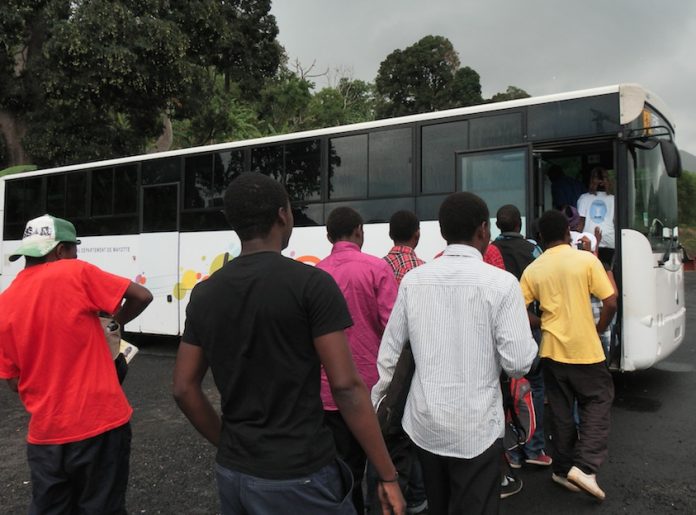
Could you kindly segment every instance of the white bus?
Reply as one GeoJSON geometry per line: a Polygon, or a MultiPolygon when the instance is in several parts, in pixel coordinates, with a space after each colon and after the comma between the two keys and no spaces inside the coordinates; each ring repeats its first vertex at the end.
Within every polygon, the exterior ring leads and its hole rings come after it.
{"type": "Polygon", "coordinates": [[[685,328],[683,271],[678,242],[676,177],[682,172],[674,140],[674,127],[664,103],[638,85],[625,84],[236,142],[109,160],[5,176],[0,181],[0,225],[2,236],[0,288],[6,287],[19,271],[23,260],[11,264],[8,259],[20,241],[26,221],[45,212],[72,220],[82,241],[78,257],[147,286],[155,297],[150,307],[126,328],[132,332],[168,335],[181,335],[189,290],[240,252],[239,238],[228,228],[221,210],[223,190],[242,171],[258,171],[285,183],[291,197],[297,226],[285,255],[312,265],[331,251],[323,224],[331,209],[346,204],[358,210],[366,221],[365,251],[382,257],[390,248],[387,223],[392,213],[403,208],[416,212],[422,222],[422,240],[416,252],[428,261],[445,247],[436,219],[440,203],[451,191],[473,191],[486,201],[493,216],[501,205],[514,204],[521,210],[526,232],[542,212],[553,207],[547,169],[559,164],[567,176],[580,179],[597,164],[609,169],[616,184],[616,248],[615,275],[620,291],[618,321],[612,344],[612,367],[622,370],[644,369],[665,358],[683,341],[685,328]]]}

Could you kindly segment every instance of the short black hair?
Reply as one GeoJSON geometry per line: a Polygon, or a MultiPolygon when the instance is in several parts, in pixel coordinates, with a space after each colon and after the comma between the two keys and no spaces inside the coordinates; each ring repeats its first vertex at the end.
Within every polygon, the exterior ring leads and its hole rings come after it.
{"type": "Polygon", "coordinates": [[[557,241],[563,240],[569,227],[567,219],[563,212],[556,210],[551,210],[544,212],[538,221],[538,229],[543,242],[546,244],[557,241]]]}
{"type": "Polygon", "coordinates": [[[391,216],[389,224],[389,235],[392,240],[396,242],[405,242],[411,239],[420,228],[419,220],[415,213],[407,210],[401,210],[396,212],[391,216]]]}
{"type": "Polygon", "coordinates": [[[474,194],[469,192],[457,192],[449,195],[442,203],[439,210],[439,221],[442,235],[447,242],[471,241],[477,228],[484,222],[489,222],[489,211],[487,205],[481,198],[474,194]]]}
{"type": "Polygon", "coordinates": [[[330,239],[334,241],[350,236],[357,227],[363,225],[363,219],[357,211],[349,207],[345,206],[335,208],[329,215],[326,222],[327,232],[330,239]]]}
{"type": "Polygon", "coordinates": [[[240,175],[230,183],[224,195],[224,211],[229,224],[235,230],[242,241],[246,241],[267,236],[277,219],[279,208],[288,207],[289,197],[283,185],[267,176],[260,173],[247,172],[240,175]]]}
{"type": "Polygon", "coordinates": [[[513,232],[517,227],[521,227],[521,214],[519,210],[515,205],[507,204],[498,209],[496,216],[496,224],[501,232],[513,232]]]}

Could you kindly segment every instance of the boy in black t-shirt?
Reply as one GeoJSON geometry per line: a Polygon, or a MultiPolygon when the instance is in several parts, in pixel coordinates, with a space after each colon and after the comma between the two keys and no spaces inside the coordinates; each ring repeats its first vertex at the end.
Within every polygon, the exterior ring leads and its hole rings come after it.
{"type": "Polygon", "coordinates": [[[396,480],[397,473],[386,451],[367,391],[354,366],[343,330],[352,324],[342,294],[331,277],[322,271],[282,256],[279,252],[287,246],[293,227],[293,215],[284,186],[266,176],[250,172],[235,179],[225,194],[225,215],[242,242],[242,254],[194,288],[187,310],[186,324],[174,371],[174,395],[181,409],[202,435],[217,447],[216,472],[223,513],[355,513],[349,493],[352,482],[348,468],[337,459],[331,434],[324,424],[320,392],[320,367],[324,365],[336,401],[347,423],[377,469],[381,481],[380,498],[384,506],[404,514],[404,502],[396,480]],[[222,417],[217,414],[200,387],[209,366],[221,396],[222,417]]]}

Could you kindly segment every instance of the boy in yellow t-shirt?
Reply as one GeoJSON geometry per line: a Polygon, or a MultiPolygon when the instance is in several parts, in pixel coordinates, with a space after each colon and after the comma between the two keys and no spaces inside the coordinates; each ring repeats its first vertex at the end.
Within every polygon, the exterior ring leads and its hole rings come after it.
{"type": "Polygon", "coordinates": [[[541,320],[542,340],[540,349],[547,397],[552,423],[550,432],[554,443],[552,480],[573,491],[583,490],[601,501],[606,495],[596,483],[596,472],[606,458],[609,430],[610,410],[614,394],[613,382],[605,362],[605,357],[599,337],[610,322],[616,310],[616,293],[600,261],[590,253],[577,250],[570,246],[570,233],[566,217],[560,211],[547,211],[539,220],[539,229],[546,251],[525,269],[521,279],[521,285],[526,305],[538,300],[542,313],[541,320]],[[599,321],[595,325],[590,300],[590,293],[603,301],[603,305],[599,321]],[[573,405],[577,398],[581,421],[578,435],[573,417],[573,405]]]}

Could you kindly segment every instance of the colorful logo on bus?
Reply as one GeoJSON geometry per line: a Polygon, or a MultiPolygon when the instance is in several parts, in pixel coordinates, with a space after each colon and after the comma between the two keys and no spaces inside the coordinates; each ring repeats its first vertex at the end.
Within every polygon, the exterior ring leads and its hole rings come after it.
{"type": "MultiPolygon", "coordinates": [[[[173,286],[172,295],[178,300],[183,300],[192,289],[201,281],[205,280],[231,260],[241,252],[241,246],[237,241],[226,252],[216,255],[203,270],[191,268],[181,268],[179,271],[180,280],[173,286]]],[[[289,254],[291,258],[311,266],[315,266],[321,259],[313,255],[298,255],[292,250],[289,254]]],[[[146,284],[147,280],[144,272],[136,276],[135,282],[142,285],[146,284]]],[[[201,256],[200,258],[203,263],[208,261],[207,256],[201,256]]]]}

